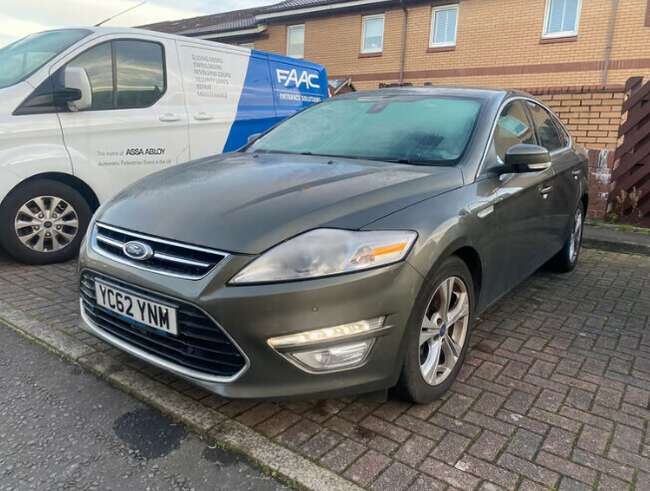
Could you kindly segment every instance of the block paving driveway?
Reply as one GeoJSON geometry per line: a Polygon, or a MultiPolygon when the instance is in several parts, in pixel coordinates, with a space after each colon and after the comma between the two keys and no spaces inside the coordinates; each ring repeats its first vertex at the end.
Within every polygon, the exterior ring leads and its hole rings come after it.
{"type": "Polygon", "coordinates": [[[458,381],[444,399],[429,405],[410,405],[392,397],[384,404],[361,398],[273,403],[224,400],[120,353],[78,329],[77,273],[75,263],[42,267],[21,266],[0,255],[0,300],[53,328],[58,329],[181,392],[352,481],[361,486],[376,490],[501,489],[605,489],[650,489],[650,258],[584,249],[579,268],[568,276],[539,272],[482,316],[473,338],[471,351],[458,381]]]}

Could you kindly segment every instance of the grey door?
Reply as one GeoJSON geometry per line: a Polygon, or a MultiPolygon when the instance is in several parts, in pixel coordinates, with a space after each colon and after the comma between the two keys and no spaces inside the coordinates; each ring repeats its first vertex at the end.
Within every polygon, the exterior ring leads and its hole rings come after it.
{"type": "Polygon", "coordinates": [[[512,146],[520,143],[537,144],[537,138],[523,100],[518,99],[507,104],[499,115],[494,135],[485,161],[475,189],[478,203],[475,207],[478,219],[487,224],[487,219],[499,229],[492,244],[496,260],[492,262],[491,271],[486,272],[489,276],[488,280],[496,291],[507,291],[519,283],[543,264],[549,249],[548,244],[550,231],[548,225],[551,208],[545,190],[550,186],[554,176],[552,168],[542,172],[518,174],[503,173],[501,168],[504,164],[505,153],[512,146]]]}

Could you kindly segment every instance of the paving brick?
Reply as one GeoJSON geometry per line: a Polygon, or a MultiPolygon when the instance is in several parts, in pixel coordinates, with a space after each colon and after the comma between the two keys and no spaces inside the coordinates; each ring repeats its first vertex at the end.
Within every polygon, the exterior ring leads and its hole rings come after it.
{"type": "Polygon", "coordinates": [[[358,443],[348,439],[346,439],[333,449],[331,450],[321,458],[320,463],[335,472],[341,473],[360,456],[366,451],[366,447],[358,443]]]}
{"type": "Polygon", "coordinates": [[[470,455],[466,455],[456,463],[455,467],[460,470],[471,473],[507,489],[515,489],[518,479],[518,475],[503,468],[484,461],[470,455]]]}
{"type": "Polygon", "coordinates": [[[378,491],[400,491],[408,488],[418,474],[416,470],[403,464],[398,462],[394,462],[377,478],[371,486],[371,489],[378,491]]]}
{"type": "Polygon", "coordinates": [[[517,473],[534,481],[545,485],[549,487],[555,486],[559,479],[559,474],[543,467],[508,453],[503,453],[497,463],[502,467],[517,473]]]}
{"type": "Polygon", "coordinates": [[[362,486],[367,486],[386,468],[391,464],[391,459],[384,455],[373,450],[370,450],[361,457],[344,472],[344,476],[362,486]]]}
{"type": "Polygon", "coordinates": [[[577,445],[583,449],[598,454],[603,454],[607,446],[610,437],[610,433],[604,430],[588,425],[584,425],[581,433],[578,439],[577,445]]]}
{"type": "Polygon", "coordinates": [[[576,435],[560,428],[552,427],[546,437],[543,444],[542,448],[547,451],[566,458],[570,456],[576,439],[576,435]]]}
{"type": "Polygon", "coordinates": [[[394,423],[400,427],[435,441],[440,440],[445,433],[445,430],[433,424],[424,422],[408,415],[402,415],[394,423]]]}
{"type": "Polygon", "coordinates": [[[302,445],[301,448],[302,453],[314,459],[321,457],[333,448],[343,440],[343,437],[327,429],[323,429],[302,445]]]}
{"type": "Polygon", "coordinates": [[[394,458],[413,467],[417,467],[431,451],[435,445],[435,442],[426,438],[422,437],[418,435],[414,435],[401,446],[398,451],[394,454],[394,458]]]}
{"type": "Polygon", "coordinates": [[[369,416],[363,420],[360,424],[362,427],[372,431],[397,442],[402,443],[407,440],[411,433],[396,425],[373,416],[369,416]]]}
{"type": "Polygon", "coordinates": [[[597,474],[594,470],[572,462],[568,460],[541,450],[536,459],[536,462],[550,469],[554,470],[563,476],[567,476],[587,484],[591,485],[596,481],[597,474]]]}
{"type": "Polygon", "coordinates": [[[409,488],[408,491],[442,491],[448,488],[447,484],[442,482],[438,480],[422,474],[420,474],[409,488]]]}
{"type": "Polygon", "coordinates": [[[434,459],[427,458],[420,467],[421,471],[435,478],[446,482],[452,486],[462,489],[472,489],[478,485],[480,481],[480,479],[468,473],[434,459]]]}
{"type": "Polygon", "coordinates": [[[493,461],[497,456],[501,450],[508,441],[506,437],[499,435],[488,430],[484,430],[477,440],[473,443],[469,450],[469,453],[477,457],[487,461],[493,461]]]}
{"type": "Polygon", "coordinates": [[[448,464],[452,465],[456,463],[456,462],[470,444],[471,440],[458,434],[449,431],[441,440],[431,453],[431,456],[448,464]]]}
{"type": "Polygon", "coordinates": [[[616,457],[619,454],[616,452],[612,453],[610,449],[610,459],[599,456],[580,449],[575,449],[573,455],[573,461],[581,465],[592,468],[596,471],[603,472],[627,481],[632,481],[634,473],[633,462],[620,463],[615,460],[611,460],[612,455],[616,457]]]}
{"type": "Polygon", "coordinates": [[[512,454],[528,460],[532,460],[542,444],[544,436],[540,435],[531,432],[520,427],[510,439],[507,447],[507,451],[512,454]]]}

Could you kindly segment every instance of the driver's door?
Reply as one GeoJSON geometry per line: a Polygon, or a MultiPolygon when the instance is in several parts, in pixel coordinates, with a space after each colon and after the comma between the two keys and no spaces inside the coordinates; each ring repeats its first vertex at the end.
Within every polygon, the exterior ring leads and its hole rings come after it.
{"type": "Polygon", "coordinates": [[[544,260],[548,231],[545,226],[547,217],[551,213],[546,190],[553,178],[553,172],[550,168],[544,171],[518,174],[512,173],[503,173],[504,158],[508,149],[517,144],[537,144],[537,139],[526,108],[522,100],[514,100],[506,105],[499,116],[487,157],[476,185],[476,194],[483,205],[477,208],[477,216],[479,220],[493,222],[499,229],[493,241],[494,252],[492,256],[496,258],[488,273],[492,279],[495,292],[504,292],[514,287],[542,265],[544,260]]]}

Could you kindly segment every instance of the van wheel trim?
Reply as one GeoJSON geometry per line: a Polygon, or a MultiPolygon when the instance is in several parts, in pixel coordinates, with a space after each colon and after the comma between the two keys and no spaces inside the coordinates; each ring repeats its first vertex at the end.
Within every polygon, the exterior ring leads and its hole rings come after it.
{"type": "Polygon", "coordinates": [[[466,284],[457,275],[444,279],[434,292],[425,313],[421,327],[419,341],[419,357],[421,374],[427,384],[434,386],[439,385],[445,381],[453,371],[461,355],[467,336],[470,317],[470,301],[466,284]]]}
{"type": "Polygon", "coordinates": [[[54,196],[37,196],[24,203],[17,211],[14,222],[14,228],[17,237],[23,245],[31,250],[41,253],[46,253],[60,251],[74,241],[79,231],[79,220],[77,212],[72,205],[62,198],[54,196]]]}

